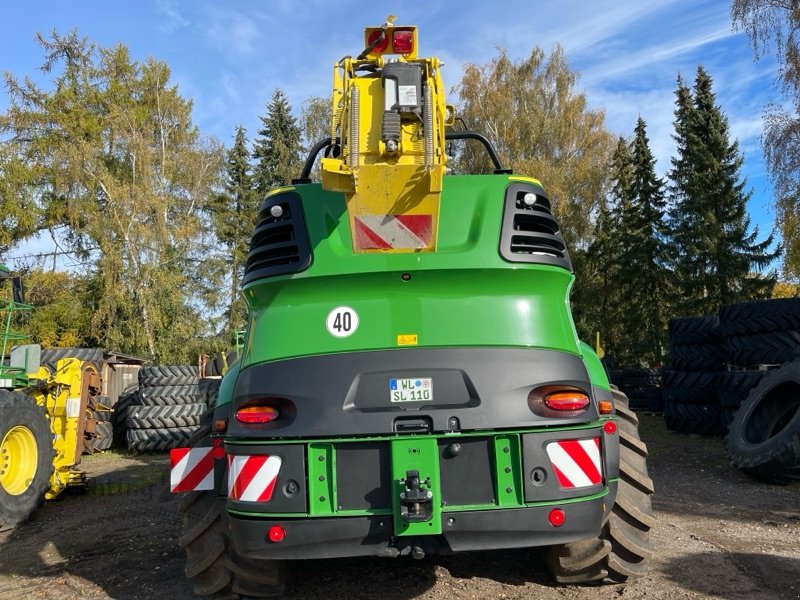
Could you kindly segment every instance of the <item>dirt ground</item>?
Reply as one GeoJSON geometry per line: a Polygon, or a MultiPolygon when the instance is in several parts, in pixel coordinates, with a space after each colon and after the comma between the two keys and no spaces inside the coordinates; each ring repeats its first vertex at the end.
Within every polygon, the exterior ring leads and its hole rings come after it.
{"type": "MultiPolygon", "coordinates": [[[[660,598],[800,599],[800,482],[784,487],[758,483],[728,465],[722,440],[675,434],[666,430],[659,416],[641,415],[643,437],[650,449],[649,471],[657,486],[654,500],[658,521],[653,533],[656,552],[649,575],[626,586],[590,587],[559,586],[552,584],[534,550],[478,553],[423,559],[350,559],[294,563],[296,582],[293,597],[299,600],[384,598],[388,600],[425,599],[553,599],[660,598]]],[[[177,498],[166,492],[166,456],[130,456],[112,453],[85,458],[84,466],[92,479],[88,493],[71,495],[44,505],[30,521],[12,531],[0,533],[0,599],[114,599],[192,598],[191,590],[183,575],[183,557],[177,546],[179,523],[177,498]]]]}

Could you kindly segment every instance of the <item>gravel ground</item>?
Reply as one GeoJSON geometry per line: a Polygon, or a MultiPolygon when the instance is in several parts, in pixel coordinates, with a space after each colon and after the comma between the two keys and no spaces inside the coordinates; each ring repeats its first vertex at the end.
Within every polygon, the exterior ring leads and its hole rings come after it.
{"type": "MultiPolygon", "coordinates": [[[[298,600],[383,598],[388,600],[425,599],[555,599],[660,598],[800,599],[800,482],[784,487],[758,483],[727,464],[722,439],[679,435],[666,430],[659,416],[640,415],[642,436],[650,448],[649,470],[657,486],[654,501],[658,521],[653,533],[656,550],[649,575],[626,586],[584,587],[552,585],[534,550],[476,553],[423,559],[351,559],[299,562],[292,565],[296,581],[293,597],[298,600]]],[[[108,453],[85,458],[83,466],[92,479],[88,491],[45,504],[30,521],[14,530],[0,533],[0,599],[180,599],[193,597],[183,574],[183,557],[176,543],[179,527],[177,498],[166,492],[167,456],[136,456],[108,453]]]]}

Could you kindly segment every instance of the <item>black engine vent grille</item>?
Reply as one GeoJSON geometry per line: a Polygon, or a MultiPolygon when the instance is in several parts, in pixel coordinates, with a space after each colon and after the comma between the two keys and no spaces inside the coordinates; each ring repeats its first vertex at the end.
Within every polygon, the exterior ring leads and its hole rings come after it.
{"type": "Polygon", "coordinates": [[[515,262],[547,264],[562,267],[572,271],[572,267],[566,245],[558,224],[552,213],[550,201],[544,194],[542,189],[529,184],[511,184],[506,191],[500,246],[500,254],[506,261],[515,262]]]}
{"type": "Polygon", "coordinates": [[[286,193],[267,198],[261,205],[256,228],[253,234],[247,260],[243,284],[262,278],[299,272],[309,267],[312,258],[300,196],[294,193],[286,193]]]}

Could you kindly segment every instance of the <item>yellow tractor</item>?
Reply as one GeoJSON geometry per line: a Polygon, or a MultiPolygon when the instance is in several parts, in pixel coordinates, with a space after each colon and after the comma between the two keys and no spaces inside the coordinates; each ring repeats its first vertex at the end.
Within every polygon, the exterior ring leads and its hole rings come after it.
{"type": "Polygon", "coordinates": [[[33,309],[32,305],[25,304],[21,279],[11,276],[7,267],[0,265],[0,283],[11,280],[11,297],[0,299],[0,313],[3,317],[2,346],[0,365],[0,530],[12,527],[27,519],[44,499],[54,499],[69,486],[85,486],[86,474],[78,469],[86,437],[91,437],[95,425],[90,409],[100,392],[101,382],[96,365],[73,358],[64,358],[51,365],[40,365],[41,347],[31,344],[13,346],[16,342],[25,341],[25,336],[11,330],[14,314],[33,309]]]}

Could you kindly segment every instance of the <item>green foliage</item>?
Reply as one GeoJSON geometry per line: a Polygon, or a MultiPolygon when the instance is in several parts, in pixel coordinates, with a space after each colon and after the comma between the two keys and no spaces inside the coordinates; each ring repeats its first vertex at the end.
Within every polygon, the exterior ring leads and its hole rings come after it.
{"type": "Polygon", "coordinates": [[[203,214],[219,178],[222,151],[214,142],[202,138],[191,120],[191,102],[181,97],[165,63],[150,59],[142,63],[132,61],[125,45],[100,49],[73,31],[65,36],[39,37],[45,53],[44,72],[53,75],[51,90],[40,89],[30,81],[7,75],[10,105],[0,124],[0,132],[9,136],[10,153],[25,165],[27,176],[5,181],[15,198],[35,198],[42,216],[38,227],[65,227],[67,248],[94,270],[93,286],[98,302],[90,323],[104,346],[162,361],[184,359],[185,340],[203,329],[202,308],[193,301],[205,284],[202,243],[208,232],[203,214]]]}
{"type": "MultiPolygon", "coordinates": [[[[307,154],[313,146],[318,142],[326,138],[331,136],[331,130],[332,110],[330,98],[315,97],[304,100],[301,111],[301,120],[303,139],[303,149],[307,154]]],[[[312,172],[312,179],[320,181],[319,166],[318,161],[312,172]]]]}
{"type": "Polygon", "coordinates": [[[271,189],[289,184],[293,178],[298,177],[302,166],[302,162],[299,155],[300,150],[301,132],[296,120],[291,114],[291,107],[285,95],[280,89],[276,89],[268,106],[266,116],[260,117],[263,127],[259,132],[254,144],[253,158],[257,161],[254,171],[255,187],[259,198],[263,198],[271,189]]]}
{"type": "Polygon", "coordinates": [[[91,326],[92,311],[96,308],[97,300],[92,293],[90,280],[82,276],[65,272],[35,270],[21,273],[25,285],[26,302],[34,306],[34,310],[19,313],[18,329],[31,336],[32,342],[39,343],[44,347],[92,347],[99,344],[91,326]]]}
{"type": "MultiPolygon", "coordinates": [[[[502,161],[516,172],[536,177],[543,182],[554,205],[554,211],[569,244],[574,248],[583,248],[590,239],[592,229],[591,216],[599,208],[607,180],[605,168],[613,148],[614,137],[606,130],[603,111],[589,109],[585,95],[575,91],[578,75],[570,70],[563,48],[556,46],[548,59],[540,48],[534,48],[528,58],[520,62],[513,62],[504,49],[487,66],[467,65],[457,89],[460,101],[459,113],[469,127],[487,135],[495,146],[502,161]]],[[[467,146],[454,166],[462,172],[487,172],[490,168],[486,154],[481,147],[467,146]]]]}
{"type": "MultiPolygon", "coordinates": [[[[609,170],[610,184],[610,193],[607,201],[603,201],[596,221],[593,240],[586,254],[585,267],[580,271],[583,275],[573,295],[573,309],[582,338],[593,340],[596,332],[600,334],[602,346],[607,354],[616,357],[627,355],[625,331],[623,321],[627,306],[624,289],[620,284],[623,261],[622,253],[625,240],[622,215],[628,214],[633,198],[633,158],[628,142],[620,136],[611,159],[609,170]]],[[[571,254],[580,256],[580,251],[571,254]]]]}
{"type": "Polygon", "coordinates": [[[758,229],[751,230],[745,207],[750,195],[739,172],[743,161],[736,140],[731,144],[727,119],[716,103],[711,77],[700,66],[692,92],[679,78],[676,99],[675,136],[678,152],[672,163],[671,177],[674,202],[670,221],[673,241],[675,282],[679,290],[676,314],[682,316],[715,313],[722,304],[767,297],[775,281],[774,274],[757,275],[778,256],[779,250],[772,250],[772,235],[758,243],[758,229]]]}
{"type": "Polygon", "coordinates": [[[226,332],[229,338],[234,330],[244,327],[247,316],[246,305],[240,293],[239,288],[244,272],[250,241],[259,204],[254,188],[247,146],[246,133],[243,127],[236,128],[234,144],[226,154],[225,169],[225,184],[224,193],[217,195],[213,200],[210,207],[216,237],[224,249],[225,274],[229,284],[229,290],[225,303],[226,332]]]}

